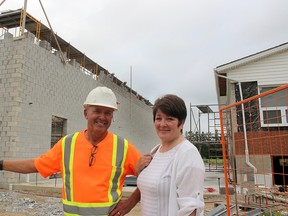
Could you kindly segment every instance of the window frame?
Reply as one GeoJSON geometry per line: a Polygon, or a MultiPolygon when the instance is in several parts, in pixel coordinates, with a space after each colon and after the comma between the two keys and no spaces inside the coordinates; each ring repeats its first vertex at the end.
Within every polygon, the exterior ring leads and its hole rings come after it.
{"type": "MultiPolygon", "coordinates": [[[[259,106],[261,127],[284,127],[288,126],[288,118],[287,116],[288,110],[287,106],[276,106],[278,105],[272,106],[267,107],[269,106],[262,107],[262,103],[261,99],[263,98],[259,98],[259,106]],[[281,115],[280,114],[281,123],[265,123],[264,112],[267,111],[272,111],[270,110],[280,111],[281,115]]],[[[266,91],[262,91],[263,88],[276,88],[280,86],[281,85],[261,85],[263,86],[258,86],[259,95],[260,94],[266,91]]],[[[287,105],[287,102],[286,103],[287,105]]]]}

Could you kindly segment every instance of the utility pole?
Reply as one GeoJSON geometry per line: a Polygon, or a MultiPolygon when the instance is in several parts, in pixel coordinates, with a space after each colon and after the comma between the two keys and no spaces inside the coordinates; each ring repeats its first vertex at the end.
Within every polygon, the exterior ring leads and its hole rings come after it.
{"type": "Polygon", "coordinates": [[[192,110],[191,102],[190,101],[189,108],[190,114],[189,112],[190,116],[190,133],[192,130],[192,112],[191,114],[192,110]]]}
{"type": "Polygon", "coordinates": [[[130,119],[132,119],[132,66],[130,66],[130,119]]]}
{"type": "Polygon", "coordinates": [[[27,1],[29,0],[24,0],[24,5],[23,12],[22,23],[20,35],[21,36],[25,35],[24,34],[25,29],[26,17],[27,5],[27,1]]]}

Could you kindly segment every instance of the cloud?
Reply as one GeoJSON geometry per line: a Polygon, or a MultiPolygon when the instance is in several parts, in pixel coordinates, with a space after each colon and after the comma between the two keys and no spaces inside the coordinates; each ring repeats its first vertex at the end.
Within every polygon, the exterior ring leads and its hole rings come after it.
{"type": "MultiPolygon", "coordinates": [[[[91,0],[79,1],[73,0],[67,1],[60,0],[56,1],[42,1],[47,14],[54,30],[59,35],[123,81],[130,82],[130,69],[132,65],[132,86],[139,94],[153,102],[158,97],[167,93],[173,93],[183,97],[188,107],[190,103],[195,104],[213,104],[217,102],[213,69],[218,66],[229,62],[278,45],[288,41],[288,32],[286,28],[288,21],[287,11],[288,5],[288,0],[253,0],[249,1],[213,0],[147,0],[143,1],[137,0],[91,0]]],[[[45,17],[39,3],[29,0],[28,5],[28,12],[38,19],[46,23],[45,17]]],[[[18,1],[8,0],[1,6],[0,10],[15,9],[22,7],[18,1]]]]}

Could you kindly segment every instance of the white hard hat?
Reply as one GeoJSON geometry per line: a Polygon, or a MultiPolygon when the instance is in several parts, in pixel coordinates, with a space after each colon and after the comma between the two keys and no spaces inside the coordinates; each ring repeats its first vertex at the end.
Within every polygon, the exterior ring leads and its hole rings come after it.
{"type": "Polygon", "coordinates": [[[83,105],[95,105],[113,108],[115,110],[117,110],[117,102],[116,97],[112,90],[106,87],[97,87],[91,91],[90,92],[87,97],[83,105]]]}

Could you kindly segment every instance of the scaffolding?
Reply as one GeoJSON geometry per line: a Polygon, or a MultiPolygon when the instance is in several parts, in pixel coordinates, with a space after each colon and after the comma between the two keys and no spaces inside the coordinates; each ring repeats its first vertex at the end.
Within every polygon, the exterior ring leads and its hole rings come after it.
{"type": "Polygon", "coordinates": [[[194,145],[198,148],[201,154],[204,159],[208,160],[208,167],[205,169],[208,171],[223,170],[223,164],[222,147],[220,142],[221,138],[220,129],[220,120],[218,108],[218,104],[202,105],[190,105],[190,139],[194,145]]]}

